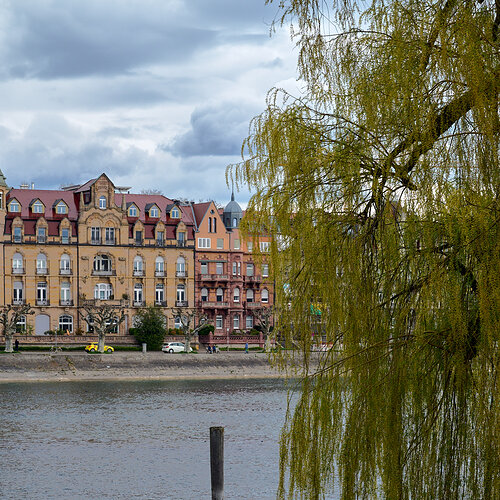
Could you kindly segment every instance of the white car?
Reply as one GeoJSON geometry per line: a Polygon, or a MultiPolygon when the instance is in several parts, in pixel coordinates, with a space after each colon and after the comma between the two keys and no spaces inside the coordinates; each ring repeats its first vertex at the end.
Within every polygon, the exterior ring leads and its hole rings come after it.
{"type": "MultiPolygon", "coordinates": [[[[162,348],[162,351],[166,353],[175,353],[184,352],[185,350],[185,344],[181,342],[171,342],[164,344],[162,348]]],[[[190,347],[188,352],[192,352],[192,348],[190,347]]]]}

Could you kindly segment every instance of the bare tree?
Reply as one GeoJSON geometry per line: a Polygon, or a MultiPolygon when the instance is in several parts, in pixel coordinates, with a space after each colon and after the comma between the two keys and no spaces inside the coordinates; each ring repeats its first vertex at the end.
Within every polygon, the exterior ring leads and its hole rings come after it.
{"type": "Polygon", "coordinates": [[[120,323],[122,323],[125,318],[125,313],[120,307],[108,304],[103,304],[98,300],[84,300],[81,309],[80,314],[84,320],[94,331],[98,336],[98,352],[103,353],[104,351],[105,339],[106,335],[113,332],[120,323]]]}
{"type": "Polygon", "coordinates": [[[272,320],[274,313],[274,309],[271,307],[263,307],[265,306],[254,309],[253,313],[255,320],[255,326],[259,327],[265,339],[265,351],[270,353],[271,345],[271,338],[272,320]]]}
{"type": "Polygon", "coordinates": [[[5,352],[13,352],[13,345],[12,340],[17,328],[18,323],[23,316],[30,314],[34,314],[34,310],[32,309],[30,304],[21,304],[19,305],[5,305],[0,308],[0,323],[2,326],[2,331],[5,338],[5,352]]]}
{"type": "Polygon", "coordinates": [[[152,195],[163,195],[163,193],[160,189],[150,188],[148,189],[143,189],[141,190],[141,194],[152,195]]]}
{"type": "Polygon", "coordinates": [[[172,311],[173,318],[180,318],[181,328],[185,338],[185,352],[190,352],[190,344],[194,335],[198,333],[201,328],[205,326],[208,322],[207,316],[194,309],[178,308],[173,308],[172,311]],[[196,323],[198,323],[196,327],[196,323]]]}

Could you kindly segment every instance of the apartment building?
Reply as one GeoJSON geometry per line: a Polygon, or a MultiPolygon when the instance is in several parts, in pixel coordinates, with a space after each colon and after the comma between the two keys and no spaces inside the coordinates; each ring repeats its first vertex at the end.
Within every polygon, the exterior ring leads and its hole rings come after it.
{"type": "Polygon", "coordinates": [[[232,194],[231,200],[223,210],[218,210],[213,202],[193,205],[197,229],[196,234],[195,272],[196,276],[196,306],[208,316],[215,329],[215,334],[227,334],[234,331],[249,331],[258,323],[255,312],[261,307],[271,307],[273,303],[273,286],[270,278],[269,267],[265,257],[269,244],[269,236],[259,235],[255,239],[259,245],[258,249],[253,249],[254,241],[244,241],[241,236],[239,226],[244,213],[232,194]],[[261,258],[255,258],[258,252],[261,258]]]}
{"type": "Polygon", "coordinates": [[[128,187],[118,187],[104,174],[81,185],[70,186],[59,190],[40,190],[27,186],[17,189],[9,189],[4,176],[0,171],[0,232],[2,285],[0,291],[0,305],[30,303],[36,313],[23,319],[20,328],[39,336],[48,330],[89,331],[89,327],[79,313],[82,301],[95,300],[124,308],[126,318],[116,333],[127,334],[139,307],[154,304],[163,309],[168,327],[176,325],[171,310],[175,307],[194,307],[195,290],[194,271],[194,235],[196,230],[192,206],[160,195],[130,194],[128,187]]]}

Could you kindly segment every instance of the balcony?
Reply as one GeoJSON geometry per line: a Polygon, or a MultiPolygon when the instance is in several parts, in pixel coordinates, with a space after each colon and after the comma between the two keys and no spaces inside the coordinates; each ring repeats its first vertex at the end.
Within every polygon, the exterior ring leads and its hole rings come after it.
{"type": "Polygon", "coordinates": [[[261,304],[257,302],[249,302],[247,301],[245,305],[246,305],[247,308],[256,308],[261,306],[261,304]]]}
{"type": "Polygon", "coordinates": [[[64,299],[66,300],[61,299],[60,302],[60,306],[73,306],[73,300],[71,299],[64,299]]]}
{"type": "Polygon", "coordinates": [[[145,306],[145,302],[142,300],[133,300],[133,307],[143,307],[145,306]]]}
{"type": "Polygon", "coordinates": [[[42,267],[38,268],[37,266],[36,273],[38,275],[47,275],[48,273],[48,268],[46,267],[42,267]]]}
{"type": "Polygon", "coordinates": [[[164,247],[165,245],[165,240],[161,239],[157,239],[156,242],[156,246],[160,247],[164,247]]]}
{"type": "Polygon", "coordinates": [[[175,307],[188,307],[188,301],[176,301],[175,303],[175,307]]]}
{"type": "Polygon", "coordinates": [[[227,281],[230,277],[226,274],[199,274],[198,277],[200,281],[227,281]]]}
{"type": "Polygon", "coordinates": [[[69,244],[71,243],[71,239],[67,237],[62,237],[61,239],[61,243],[64,244],[69,244]]]}
{"type": "Polygon", "coordinates": [[[41,299],[37,298],[36,301],[36,305],[39,306],[49,306],[50,304],[49,300],[47,299],[41,299]]]}
{"type": "Polygon", "coordinates": [[[116,242],[115,238],[107,238],[104,240],[104,244],[107,245],[115,245],[116,243],[116,242]]]}
{"type": "Polygon", "coordinates": [[[12,270],[12,274],[18,274],[16,275],[24,274],[25,272],[24,268],[22,267],[13,267],[12,270]]]}
{"type": "Polygon", "coordinates": [[[215,301],[217,302],[209,301],[200,301],[198,305],[202,308],[206,308],[213,309],[215,308],[220,309],[226,309],[230,306],[228,302],[221,302],[215,301]]]}
{"type": "Polygon", "coordinates": [[[62,275],[71,275],[72,273],[72,269],[68,268],[60,268],[59,270],[59,274],[62,275]]]}
{"type": "Polygon", "coordinates": [[[186,247],[186,241],[179,241],[181,240],[177,241],[177,247],[181,247],[182,248],[186,247]]]}
{"type": "Polygon", "coordinates": [[[158,277],[165,277],[165,271],[161,271],[157,270],[155,272],[155,276],[158,277]]]}
{"type": "Polygon", "coordinates": [[[91,237],[90,244],[93,245],[101,245],[101,241],[102,241],[100,237],[93,237],[92,239],[91,237]]]}
{"type": "Polygon", "coordinates": [[[22,243],[22,236],[16,235],[14,235],[13,238],[13,242],[16,243],[22,243]]]}
{"type": "Polygon", "coordinates": [[[25,303],[25,299],[21,298],[14,298],[12,302],[12,305],[24,305],[25,303]]]}
{"type": "Polygon", "coordinates": [[[134,269],[133,272],[133,276],[140,277],[144,276],[144,270],[140,269],[134,269]]]}
{"type": "Polygon", "coordinates": [[[187,277],[187,272],[185,269],[184,271],[176,270],[176,277],[180,277],[184,278],[187,277]]]}
{"type": "Polygon", "coordinates": [[[116,274],[116,270],[95,270],[95,268],[92,272],[92,275],[95,276],[115,276],[116,274]]]}
{"type": "Polygon", "coordinates": [[[261,281],[261,276],[257,276],[254,275],[250,276],[245,276],[245,281],[251,283],[260,283],[261,281]]]}
{"type": "Polygon", "coordinates": [[[134,241],[134,245],[137,246],[142,246],[143,244],[143,239],[135,239],[134,241]]]}
{"type": "Polygon", "coordinates": [[[45,235],[38,235],[37,238],[37,243],[41,243],[42,244],[46,243],[47,239],[45,235]]]}
{"type": "Polygon", "coordinates": [[[167,302],[163,300],[155,300],[155,304],[156,306],[165,307],[167,306],[167,302]]]}

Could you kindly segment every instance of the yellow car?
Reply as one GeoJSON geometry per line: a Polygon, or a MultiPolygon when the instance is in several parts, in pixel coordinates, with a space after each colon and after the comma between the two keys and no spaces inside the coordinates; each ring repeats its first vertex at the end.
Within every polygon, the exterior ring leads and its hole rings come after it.
{"type": "MultiPolygon", "coordinates": [[[[88,352],[98,352],[98,343],[94,342],[86,346],[85,349],[88,352]]],[[[106,353],[110,353],[114,352],[114,348],[110,346],[104,345],[104,352],[106,353]]]]}

